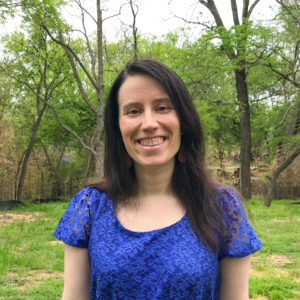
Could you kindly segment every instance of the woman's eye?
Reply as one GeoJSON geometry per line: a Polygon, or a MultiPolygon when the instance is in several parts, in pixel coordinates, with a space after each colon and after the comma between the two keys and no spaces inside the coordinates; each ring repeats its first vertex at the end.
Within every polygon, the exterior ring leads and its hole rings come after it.
{"type": "Polygon", "coordinates": [[[165,105],[162,105],[160,106],[156,109],[160,112],[166,112],[170,111],[171,108],[169,106],[165,105]]]}
{"type": "Polygon", "coordinates": [[[131,109],[126,113],[130,115],[135,115],[139,113],[139,110],[137,109],[131,109]]]}

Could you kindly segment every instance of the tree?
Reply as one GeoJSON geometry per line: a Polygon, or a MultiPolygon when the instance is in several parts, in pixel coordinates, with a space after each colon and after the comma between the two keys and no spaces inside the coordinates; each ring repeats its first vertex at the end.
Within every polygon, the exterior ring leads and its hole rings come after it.
{"type": "MultiPolygon", "coordinates": [[[[244,197],[248,200],[251,196],[251,177],[250,173],[251,151],[250,109],[247,79],[247,64],[246,57],[248,37],[250,33],[251,24],[250,19],[253,10],[260,0],[256,0],[250,7],[249,0],[243,0],[243,6],[241,15],[242,21],[239,20],[237,5],[236,0],[231,0],[231,7],[234,26],[228,30],[225,27],[221,16],[215,4],[215,0],[199,0],[199,3],[206,7],[209,11],[214,19],[216,26],[211,28],[219,37],[222,43],[221,47],[229,58],[234,68],[236,93],[240,111],[240,185],[241,191],[244,197]]],[[[197,24],[203,24],[199,22],[197,24]]]]}
{"type": "Polygon", "coordinates": [[[297,88],[300,89],[300,17],[300,6],[299,1],[295,0],[275,0],[280,5],[281,9],[277,17],[278,25],[282,25],[282,30],[278,32],[278,40],[277,46],[272,49],[274,54],[278,57],[277,61],[271,61],[266,64],[273,72],[286,81],[297,88]]]}
{"type": "Polygon", "coordinates": [[[35,98],[36,104],[36,113],[31,130],[29,141],[21,164],[20,173],[17,186],[16,200],[22,200],[22,195],[27,168],[30,156],[32,152],[36,137],[42,118],[47,107],[47,103],[52,97],[55,90],[65,79],[62,73],[63,59],[62,53],[53,47],[55,44],[47,42],[47,36],[40,28],[30,27],[31,35],[26,39],[24,34],[20,33],[15,33],[10,37],[6,37],[6,49],[9,59],[2,68],[1,70],[7,76],[13,79],[15,83],[15,89],[19,93],[14,95],[22,102],[22,98],[32,99],[35,98]]]}
{"type": "Polygon", "coordinates": [[[286,132],[282,132],[284,136],[278,140],[277,146],[281,153],[284,144],[286,152],[290,152],[290,148],[294,149],[289,155],[281,156],[283,160],[275,170],[267,178],[267,192],[264,199],[265,206],[269,207],[274,197],[274,192],[276,181],[279,176],[293,161],[300,154],[299,139],[300,105],[299,99],[300,79],[300,6],[299,1],[291,0],[275,0],[280,6],[279,12],[276,18],[280,29],[276,34],[275,45],[265,61],[264,65],[267,67],[281,80],[285,93],[289,93],[288,103],[284,108],[284,112],[279,123],[281,127],[286,123],[286,119],[294,113],[294,119],[292,133],[287,135],[286,132]]]}
{"type": "Polygon", "coordinates": [[[269,181],[267,185],[267,191],[266,195],[264,199],[264,205],[268,207],[270,206],[272,201],[274,198],[274,191],[276,183],[276,181],[281,172],[289,166],[293,161],[300,153],[300,147],[297,147],[288,157],[288,158],[284,160],[284,162],[275,169],[269,177],[268,179],[269,181]]]}
{"type": "Polygon", "coordinates": [[[83,7],[80,1],[74,1],[80,9],[82,17],[83,34],[86,44],[87,53],[88,53],[90,61],[86,64],[84,59],[78,55],[70,42],[66,39],[67,31],[62,28],[63,27],[50,28],[45,22],[41,21],[41,26],[54,42],[61,46],[64,50],[68,58],[70,64],[81,95],[86,104],[95,116],[95,127],[93,136],[89,144],[85,143],[82,138],[67,126],[66,126],[53,106],[49,106],[55,113],[61,125],[74,136],[79,139],[84,148],[90,151],[95,158],[95,177],[99,178],[103,177],[104,145],[104,122],[103,118],[104,96],[103,62],[103,33],[102,29],[103,23],[101,5],[101,0],[96,0],[96,9],[97,15],[96,19],[92,18],[96,25],[97,30],[96,37],[96,49],[95,51],[86,30],[84,17],[87,14],[91,16],[83,7]],[[82,78],[85,76],[94,89],[96,94],[96,103],[93,103],[84,83],[82,78]],[[87,66],[88,63],[90,67],[87,66]]]}

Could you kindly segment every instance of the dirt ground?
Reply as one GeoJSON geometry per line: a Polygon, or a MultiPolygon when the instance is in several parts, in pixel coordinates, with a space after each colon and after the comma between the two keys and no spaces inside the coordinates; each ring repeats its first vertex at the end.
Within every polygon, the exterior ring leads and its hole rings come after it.
{"type": "Polygon", "coordinates": [[[63,272],[53,272],[45,273],[38,271],[32,270],[28,272],[27,271],[26,276],[19,276],[21,275],[13,272],[11,272],[4,275],[3,274],[3,278],[7,278],[9,283],[15,283],[18,285],[18,289],[21,290],[25,290],[25,289],[39,286],[41,282],[51,277],[51,278],[62,279],[63,277],[63,272]]]}
{"type": "Polygon", "coordinates": [[[32,213],[30,212],[19,213],[5,212],[0,212],[0,225],[8,225],[18,221],[27,222],[32,222],[37,220],[41,218],[41,213],[37,212],[32,213]]]}

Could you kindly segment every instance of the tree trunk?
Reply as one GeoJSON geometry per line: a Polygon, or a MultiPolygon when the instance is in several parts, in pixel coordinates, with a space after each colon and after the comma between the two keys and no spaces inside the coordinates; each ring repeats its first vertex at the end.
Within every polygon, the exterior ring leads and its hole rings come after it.
{"type": "Polygon", "coordinates": [[[104,167],[103,169],[104,163],[104,145],[99,145],[99,148],[96,150],[97,152],[95,156],[95,169],[94,176],[93,180],[98,180],[103,178],[104,176],[104,167]]]}
{"type": "Polygon", "coordinates": [[[237,92],[237,98],[239,102],[240,112],[240,142],[241,146],[240,151],[240,167],[241,165],[240,174],[240,187],[242,195],[247,199],[251,199],[251,176],[250,172],[251,152],[251,142],[250,119],[250,111],[248,93],[248,89],[246,79],[246,73],[245,69],[235,71],[236,88],[237,92]]]}
{"type": "Polygon", "coordinates": [[[53,163],[50,157],[46,147],[43,144],[43,149],[45,154],[48,166],[48,169],[51,175],[52,183],[52,188],[51,195],[52,199],[57,199],[61,194],[60,179],[57,174],[58,168],[55,168],[53,163]]]}
{"type": "Polygon", "coordinates": [[[92,161],[94,157],[93,153],[91,152],[89,152],[88,155],[88,159],[85,171],[84,181],[84,185],[87,185],[88,184],[89,176],[91,169],[92,161]]]}
{"type": "Polygon", "coordinates": [[[14,180],[14,195],[13,199],[16,200],[17,200],[18,181],[20,171],[24,157],[26,153],[26,149],[22,154],[22,155],[17,164],[17,169],[14,180]]]}
{"type": "Polygon", "coordinates": [[[103,67],[103,45],[102,41],[103,37],[103,30],[102,26],[103,24],[101,6],[101,1],[97,0],[97,47],[98,67],[97,90],[97,95],[98,105],[96,115],[95,141],[95,149],[94,147],[96,153],[95,158],[95,170],[94,174],[95,178],[99,179],[103,178],[104,174],[104,112],[103,105],[104,101],[103,100],[104,90],[103,67]]]}
{"type": "Polygon", "coordinates": [[[103,110],[102,106],[97,108],[99,109],[97,110],[101,110],[98,115],[97,122],[96,121],[95,136],[94,140],[95,142],[95,165],[94,180],[101,179],[103,178],[104,174],[104,139],[103,110]]]}
{"type": "Polygon", "coordinates": [[[23,162],[20,176],[17,187],[17,195],[16,200],[21,201],[23,192],[25,178],[27,170],[27,168],[29,160],[33,147],[38,129],[44,112],[47,106],[48,105],[44,104],[38,115],[38,117],[35,122],[33,126],[31,135],[29,143],[25,153],[23,162]]]}
{"type": "Polygon", "coordinates": [[[277,169],[273,172],[269,178],[269,182],[267,186],[267,191],[266,195],[264,199],[264,205],[268,207],[270,207],[271,203],[274,198],[274,190],[276,183],[276,181],[281,172],[289,166],[293,161],[300,153],[300,147],[299,147],[295,149],[295,150],[277,169]]]}

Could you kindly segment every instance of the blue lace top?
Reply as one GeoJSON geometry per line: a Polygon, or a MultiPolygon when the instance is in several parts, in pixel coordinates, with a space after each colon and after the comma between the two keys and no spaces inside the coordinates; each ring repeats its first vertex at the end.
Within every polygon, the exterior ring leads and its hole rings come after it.
{"type": "Polygon", "coordinates": [[[91,268],[90,283],[91,299],[201,299],[206,300],[219,298],[219,260],[226,256],[235,257],[244,257],[260,249],[263,246],[248,222],[240,201],[233,189],[223,188],[219,196],[222,203],[224,219],[228,227],[230,234],[222,243],[221,251],[218,255],[209,251],[194,232],[186,215],[176,223],[167,227],[146,232],[134,232],[123,227],[115,215],[111,199],[105,194],[91,187],[87,187],[78,192],[71,201],[62,217],[54,234],[58,239],[71,246],[88,248],[88,254],[91,268]]]}

